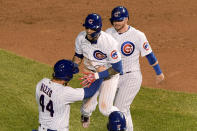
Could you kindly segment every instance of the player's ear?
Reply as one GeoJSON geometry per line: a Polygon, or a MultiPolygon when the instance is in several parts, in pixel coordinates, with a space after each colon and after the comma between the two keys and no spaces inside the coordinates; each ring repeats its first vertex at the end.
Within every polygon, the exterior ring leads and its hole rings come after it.
{"type": "Polygon", "coordinates": [[[129,20],[127,16],[125,19],[125,22],[129,22],[127,21],[129,20]]]}

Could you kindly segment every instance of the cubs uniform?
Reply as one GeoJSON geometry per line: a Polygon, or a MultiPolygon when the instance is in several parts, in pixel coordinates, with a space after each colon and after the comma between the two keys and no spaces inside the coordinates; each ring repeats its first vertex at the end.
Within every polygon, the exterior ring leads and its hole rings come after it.
{"type": "MultiPolygon", "coordinates": [[[[111,67],[111,64],[121,61],[121,56],[118,50],[118,44],[116,40],[110,35],[102,31],[101,31],[97,41],[96,43],[92,43],[86,39],[86,33],[87,32],[84,31],[80,32],[76,39],[75,44],[75,50],[76,54],[85,56],[84,57],[84,62],[85,68],[91,71],[95,72],[97,67],[101,66],[105,66],[107,69],[111,67]]],[[[90,116],[93,110],[94,111],[95,110],[97,103],[97,97],[99,94],[99,108],[102,114],[106,116],[108,116],[111,112],[115,111],[119,111],[118,110],[117,108],[113,106],[113,102],[115,95],[117,87],[119,76],[119,74],[117,74],[112,76],[108,79],[104,81],[103,82],[99,91],[92,97],[84,102],[81,109],[81,113],[85,116],[90,116]]]]}
{"type": "Polygon", "coordinates": [[[69,129],[69,123],[70,107],[70,103],[74,103],[72,102],[83,100],[84,96],[84,89],[82,88],[77,88],[75,89],[68,86],[66,86],[66,87],[61,84],[56,83],[47,78],[44,78],[37,84],[36,89],[36,100],[39,106],[39,121],[40,125],[39,127],[39,131],[47,131],[48,129],[56,131],[68,131],[69,129]]]}
{"type": "Polygon", "coordinates": [[[140,88],[142,81],[142,77],[140,69],[139,58],[140,54],[142,57],[151,53],[153,51],[152,50],[144,33],[130,26],[129,25],[129,29],[125,32],[121,34],[118,33],[114,28],[115,27],[109,28],[105,31],[112,35],[118,42],[119,43],[118,48],[121,53],[122,62],[123,66],[123,75],[120,75],[120,77],[118,85],[118,91],[114,102],[114,106],[118,107],[119,110],[123,112],[126,118],[127,122],[127,130],[129,131],[133,130],[133,126],[130,111],[130,106],[136,95],[140,89],[140,88]]]}

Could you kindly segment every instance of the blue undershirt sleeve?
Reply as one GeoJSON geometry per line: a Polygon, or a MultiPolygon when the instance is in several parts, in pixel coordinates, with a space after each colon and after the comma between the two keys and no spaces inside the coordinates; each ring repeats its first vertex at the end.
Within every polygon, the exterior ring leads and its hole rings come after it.
{"type": "MultiPolygon", "coordinates": [[[[113,69],[117,72],[121,74],[123,74],[122,63],[122,61],[120,61],[116,63],[111,63],[113,69]]],[[[109,77],[110,74],[109,74],[108,70],[104,70],[106,71],[98,72],[99,76],[99,78],[105,78],[109,77]]]]}
{"type": "Polygon", "coordinates": [[[84,88],[84,99],[92,97],[100,87],[104,79],[98,79],[96,80],[91,84],[89,88],[84,88]]]}
{"type": "MultiPolygon", "coordinates": [[[[151,54],[146,55],[146,57],[148,60],[150,65],[156,64],[154,63],[157,62],[157,59],[153,52],[149,53],[151,54]]],[[[162,72],[160,68],[159,64],[157,64],[153,66],[153,68],[158,76],[159,75],[162,73],[162,72]]]]}
{"type": "Polygon", "coordinates": [[[83,57],[83,54],[77,54],[76,51],[74,56],[78,57],[79,58],[83,59],[84,55],[83,57]]]}
{"type": "Polygon", "coordinates": [[[112,68],[117,72],[121,74],[123,74],[122,61],[121,59],[119,62],[115,63],[112,64],[112,68]]]}
{"type": "Polygon", "coordinates": [[[150,65],[153,65],[157,60],[157,59],[153,52],[149,53],[151,54],[146,55],[146,59],[147,58],[150,65]]]}

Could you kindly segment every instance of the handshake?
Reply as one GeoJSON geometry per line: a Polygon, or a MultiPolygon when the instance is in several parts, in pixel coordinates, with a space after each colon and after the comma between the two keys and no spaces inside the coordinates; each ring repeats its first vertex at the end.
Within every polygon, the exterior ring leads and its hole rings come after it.
{"type": "Polygon", "coordinates": [[[99,75],[98,72],[101,72],[107,69],[106,68],[105,66],[98,66],[100,67],[96,68],[97,73],[96,71],[95,73],[86,69],[84,70],[86,71],[82,73],[85,74],[79,79],[83,81],[80,83],[83,87],[90,87],[91,84],[97,79],[99,79],[99,75]]]}

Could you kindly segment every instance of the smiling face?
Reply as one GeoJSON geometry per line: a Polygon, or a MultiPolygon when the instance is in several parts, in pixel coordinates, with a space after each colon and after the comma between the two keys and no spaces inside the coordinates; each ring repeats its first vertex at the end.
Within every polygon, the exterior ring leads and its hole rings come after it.
{"type": "Polygon", "coordinates": [[[120,21],[113,21],[113,25],[117,32],[123,32],[127,31],[128,28],[126,27],[128,27],[127,22],[128,22],[128,18],[124,18],[124,20],[120,21]]]}

